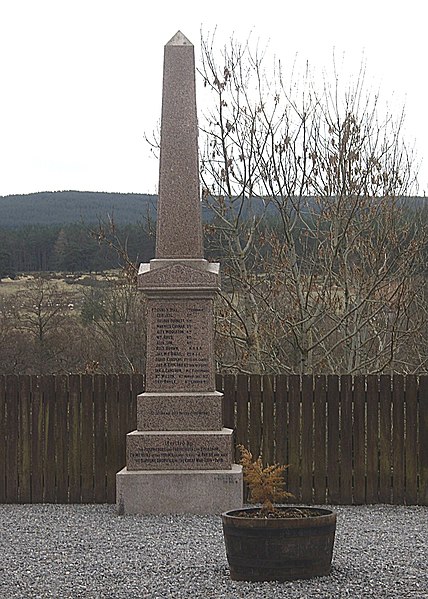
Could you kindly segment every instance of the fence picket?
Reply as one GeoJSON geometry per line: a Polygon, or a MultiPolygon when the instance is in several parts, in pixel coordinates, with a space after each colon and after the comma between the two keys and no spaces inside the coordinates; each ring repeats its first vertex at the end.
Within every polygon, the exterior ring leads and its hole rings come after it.
{"type": "Polygon", "coordinates": [[[230,374],[226,374],[223,378],[223,426],[229,428],[233,429],[235,425],[235,376],[230,374]]]}
{"type": "Polygon", "coordinates": [[[55,503],[55,460],[56,462],[55,449],[55,383],[53,375],[44,375],[43,379],[44,417],[43,475],[43,487],[44,491],[43,496],[43,501],[49,503],[55,503]]]}
{"type": "Polygon", "coordinates": [[[263,423],[262,426],[263,434],[262,449],[262,453],[265,463],[271,465],[274,461],[274,448],[275,444],[274,437],[274,380],[272,376],[267,375],[263,377],[262,406],[263,423]]]}
{"type": "Polygon", "coordinates": [[[67,460],[68,449],[67,444],[68,438],[67,434],[68,430],[68,377],[64,375],[60,375],[55,378],[55,397],[56,417],[55,428],[56,458],[56,501],[59,503],[68,503],[67,460]]]}
{"type": "MultiPolygon", "coordinates": [[[[236,439],[237,445],[242,445],[247,448],[249,443],[248,429],[249,417],[249,407],[248,384],[248,379],[247,375],[237,374],[237,386],[236,397],[237,405],[236,428],[236,439]]],[[[239,451],[236,451],[236,459],[239,459],[239,451]]]]}
{"type": "Polygon", "coordinates": [[[70,503],[80,503],[82,499],[81,490],[81,453],[82,449],[81,438],[81,379],[80,375],[69,375],[68,387],[69,385],[69,418],[68,441],[69,450],[68,457],[69,479],[69,499],[70,503]]]}
{"type": "Polygon", "coordinates": [[[32,422],[31,447],[31,497],[32,503],[38,503],[43,502],[43,443],[44,429],[43,424],[44,402],[42,385],[43,387],[42,377],[36,376],[32,377],[31,386],[32,422]]]}
{"type": "Polygon", "coordinates": [[[304,376],[302,382],[302,421],[301,444],[301,469],[302,483],[301,498],[304,503],[311,503],[313,499],[312,495],[313,493],[313,410],[314,406],[313,389],[313,378],[310,376],[304,376]]]}
{"type": "Polygon", "coordinates": [[[250,377],[250,419],[249,442],[249,449],[255,459],[261,454],[262,428],[261,397],[261,375],[254,375],[250,377]]]}
{"type": "Polygon", "coordinates": [[[326,482],[327,478],[326,465],[326,381],[325,376],[315,376],[314,409],[315,418],[314,423],[314,499],[315,503],[324,503],[326,500],[326,482]]]}
{"type": "Polygon", "coordinates": [[[96,503],[103,503],[106,499],[106,443],[105,426],[106,420],[105,377],[101,375],[94,375],[94,469],[94,499],[96,503]]]}
{"type": "MultiPolygon", "coordinates": [[[[287,423],[287,380],[285,375],[277,375],[276,380],[275,407],[275,462],[281,464],[288,464],[287,447],[288,428],[287,423]]],[[[285,474],[286,481],[288,482],[288,471],[285,474]]]]}
{"type": "Polygon", "coordinates": [[[418,433],[419,447],[420,481],[418,503],[422,505],[428,505],[428,376],[425,375],[420,377],[419,384],[419,431],[418,433]]]}
{"type": "Polygon", "coordinates": [[[392,405],[391,388],[391,377],[384,375],[380,377],[379,398],[379,500],[383,503],[391,503],[391,467],[392,463],[391,432],[392,425],[391,410],[392,405]]]}
{"type": "Polygon", "coordinates": [[[340,414],[340,452],[341,456],[340,465],[340,488],[341,502],[348,504],[352,504],[352,379],[350,375],[343,375],[340,380],[340,403],[341,407],[340,414]]]}
{"type": "Polygon", "coordinates": [[[129,375],[125,374],[118,374],[118,400],[119,422],[118,454],[118,462],[119,466],[118,470],[124,467],[126,463],[126,434],[131,431],[132,427],[128,421],[128,416],[130,396],[130,384],[129,375]]]}
{"type": "Polygon", "coordinates": [[[93,474],[94,470],[93,465],[94,456],[93,443],[94,430],[93,397],[93,376],[82,376],[81,387],[81,481],[81,493],[82,503],[92,503],[94,499],[94,495],[93,474]]]}
{"type": "Polygon", "coordinates": [[[30,391],[31,387],[30,377],[26,375],[18,377],[19,414],[20,421],[19,424],[18,438],[20,453],[18,478],[19,490],[19,503],[29,503],[31,500],[31,422],[30,418],[31,414],[31,395],[30,391]]]}
{"type": "MultiPolygon", "coordinates": [[[[404,459],[405,454],[404,435],[404,377],[401,375],[395,375],[393,381],[392,407],[393,409],[393,425],[392,446],[391,451],[393,451],[393,482],[392,486],[393,494],[393,500],[394,504],[403,504],[405,496],[404,459]]],[[[384,482],[384,488],[391,487],[390,478],[384,482]]]]}
{"type": "Polygon", "coordinates": [[[405,475],[405,498],[407,504],[414,504],[417,500],[417,407],[417,380],[415,375],[407,375],[405,383],[405,475]]]}
{"type": "Polygon", "coordinates": [[[292,374],[289,378],[289,411],[288,434],[289,435],[288,444],[289,451],[288,458],[289,465],[288,472],[288,479],[289,491],[293,494],[298,502],[301,498],[301,489],[300,478],[301,474],[300,461],[301,418],[300,413],[301,404],[300,387],[300,376],[292,374]]]}
{"type": "Polygon", "coordinates": [[[327,428],[328,432],[327,445],[327,457],[328,497],[329,503],[335,504],[340,503],[340,472],[339,468],[340,452],[339,408],[339,378],[336,374],[328,377],[327,382],[327,402],[328,406],[327,419],[327,428]]]}
{"type": "Polygon", "coordinates": [[[364,504],[366,496],[366,438],[365,434],[366,428],[366,400],[365,377],[361,375],[354,377],[354,384],[353,405],[354,409],[353,416],[353,463],[354,477],[353,500],[354,504],[364,504]]]}
{"type": "Polygon", "coordinates": [[[18,380],[16,375],[7,375],[5,388],[6,406],[6,425],[5,429],[7,442],[6,447],[6,454],[7,458],[6,467],[6,502],[11,503],[15,502],[18,497],[18,458],[19,454],[18,441],[18,380]]]}
{"type": "Polygon", "coordinates": [[[129,427],[129,431],[136,430],[137,426],[137,404],[136,397],[144,391],[144,384],[143,375],[139,374],[132,374],[131,377],[131,407],[129,427]]]}
{"type": "Polygon", "coordinates": [[[107,501],[114,504],[115,498],[116,474],[119,470],[119,428],[118,405],[118,380],[117,375],[108,375],[106,378],[106,413],[107,439],[108,439],[106,451],[107,451],[107,470],[106,474],[107,492],[107,501]]]}
{"type": "Polygon", "coordinates": [[[379,471],[378,454],[378,403],[379,399],[378,378],[375,374],[367,377],[367,482],[366,501],[369,503],[378,503],[378,475],[379,471]]]}

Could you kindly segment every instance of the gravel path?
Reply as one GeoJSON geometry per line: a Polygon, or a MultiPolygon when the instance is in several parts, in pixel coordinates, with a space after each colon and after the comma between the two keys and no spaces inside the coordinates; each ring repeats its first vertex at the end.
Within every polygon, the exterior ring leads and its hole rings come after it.
{"type": "Polygon", "coordinates": [[[117,516],[113,505],[0,505],[0,595],[1,599],[54,598],[112,598],[234,599],[285,598],[290,599],[385,598],[428,599],[428,507],[375,506],[337,507],[338,519],[332,575],[328,577],[285,583],[255,583],[230,581],[224,548],[220,517],[213,516],[117,516]]]}

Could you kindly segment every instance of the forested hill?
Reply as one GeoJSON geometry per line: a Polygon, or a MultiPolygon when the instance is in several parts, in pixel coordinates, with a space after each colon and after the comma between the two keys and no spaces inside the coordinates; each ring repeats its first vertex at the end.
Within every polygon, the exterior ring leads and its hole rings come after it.
{"type": "Polygon", "coordinates": [[[93,224],[112,216],[116,224],[128,224],[144,220],[149,215],[154,216],[157,199],[156,195],[69,191],[59,191],[55,192],[43,192],[21,195],[0,196],[0,227],[14,228],[29,225],[63,225],[81,222],[87,224],[93,224]]]}
{"type": "MultiPolygon", "coordinates": [[[[106,222],[111,216],[117,225],[127,225],[145,221],[150,216],[151,220],[156,220],[156,213],[157,195],[125,193],[116,193],[73,191],[58,191],[56,192],[41,192],[23,195],[0,196],[0,229],[24,227],[30,225],[60,226],[79,223],[86,225],[96,224],[101,221],[106,222]]],[[[242,215],[245,219],[251,213],[264,213],[264,200],[260,199],[247,204],[242,215]]],[[[409,208],[426,208],[426,197],[403,198],[409,208]]],[[[213,217],[207,208],[203,205],[202,214],[205,223],[213,217]]],[[[275,212],[275,206],[273,203],[267,207],[268,212],[275,212]]],[[[240,213],[242,207],[238,206],[240,213]]]]}

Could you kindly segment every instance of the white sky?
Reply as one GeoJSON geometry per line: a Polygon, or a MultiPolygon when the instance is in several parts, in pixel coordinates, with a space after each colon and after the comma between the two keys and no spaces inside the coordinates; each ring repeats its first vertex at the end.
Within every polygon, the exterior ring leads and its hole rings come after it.
{"type": "Polygon", "coordinates": [[[324,0],[264,1],[218,0],[213,2],[174,0],[0,0],[0,195],[71,189],[79,190],[156,193],[158,178],[158,165],[143,136],[156,128],[160,117],[163,46],[179,29],[194,43],[198,59],[201,27],[207,34],[217,27],[218,37],[226,37],[233,33],[243,43],[251,30],[251,37],[268,46],[284,63],[292,64],[297,53],[300,59],[309,61],[316,73],[331,66],[333,50],[338,57],[344,53],[348,68],[357,70],[364,55],[369,84],[384,97],[406,107],[406,140],[415,145],[421,162],[419,194],[428,193],[428,142],[426,46],[427,22],[423,0],[396,1],[392,0],[324,0]]]}

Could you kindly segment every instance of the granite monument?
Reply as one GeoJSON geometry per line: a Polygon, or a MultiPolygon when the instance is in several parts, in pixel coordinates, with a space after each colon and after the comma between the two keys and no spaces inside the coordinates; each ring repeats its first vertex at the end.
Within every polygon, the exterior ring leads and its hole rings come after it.
{"type": "Polygon", "coordinates": [[[234,462],[233,430],[222,427],[222,394],[215,390],[213,301],[219,287],[219,265],[204,260],[198,158],[194,47],[180,31],[165,46],[164,59],[159,188],[155,258],[139,268],[138,285],[147,298],[147,359],[145,392],[137,397],[137,429],[127,435],[127,466],[117,474],[117,509],[120,514],[137,513],[191,513],[200,514],[217,513],[242,506],[242,468],[234,462]]]}

